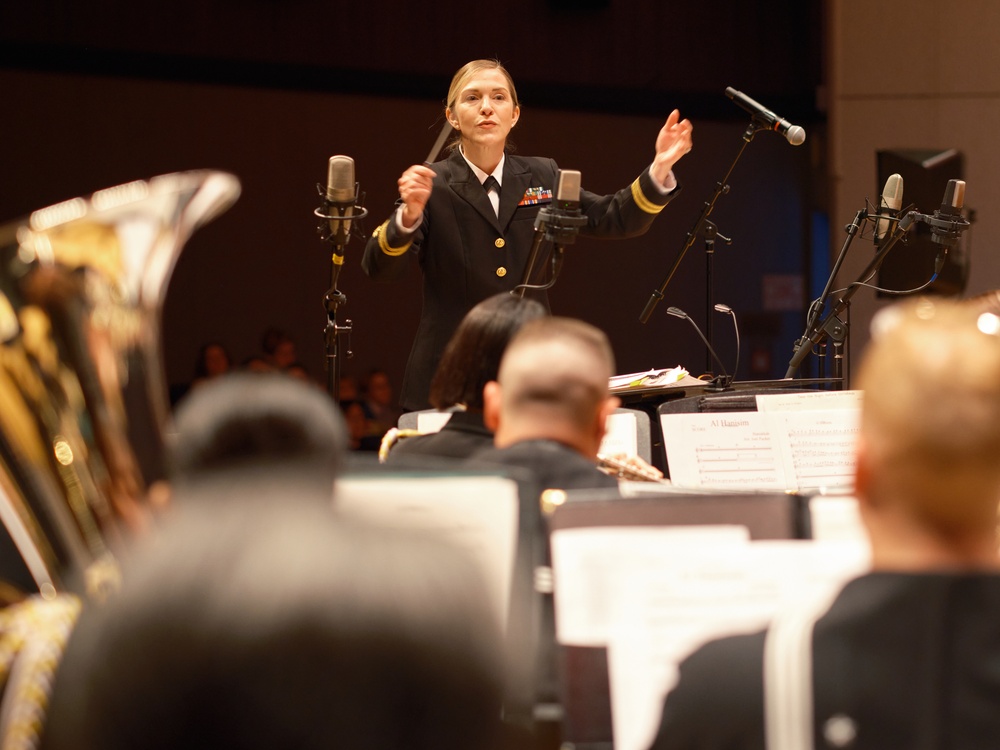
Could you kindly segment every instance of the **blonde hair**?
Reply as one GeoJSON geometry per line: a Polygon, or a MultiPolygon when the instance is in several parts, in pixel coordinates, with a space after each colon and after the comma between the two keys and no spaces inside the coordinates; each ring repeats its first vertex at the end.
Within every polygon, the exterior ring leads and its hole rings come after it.
{"type": "Polygon", "coordinates": [[[878,491],[893,493],[925,524],[943,530],[972,529],[994,516],[1000,496],[1000,316],[951,302],[925,299],[885,309],[873,321],[873,338],[862,365],[858,382],[865,395],[861,427],[868,451],[873,455],[878,491]]]}
{"type": "Polygon", "coordinates": [[[504,66],[497,59],[481,59],[468,62],[455,73],[448,91],[446,102],[446,111],[454,108],[458,96],[472,77],[485,70],[497,70],[505,77],[510,93],[512,103],[514,107],[518,107],[519,103],[513,79],[504,66]]]}

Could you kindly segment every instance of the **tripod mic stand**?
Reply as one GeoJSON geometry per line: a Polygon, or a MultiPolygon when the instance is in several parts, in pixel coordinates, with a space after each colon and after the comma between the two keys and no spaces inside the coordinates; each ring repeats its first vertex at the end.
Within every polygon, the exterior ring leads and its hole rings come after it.
{"type": "Polygon", "coordinates": [[[348,319],[339,325],[337,318],[338,309],[347,302],[347,297],[337,287],[344,260],[344,250],[358,221],[367,216],[367,210],[363,208],[364,195],[360,193],[356,182],[353,200],[346,202],[332,201],[328,196],[328,190],[318,183],[317,187],[323,203],[313,214],[322,219],[317,230],[322,240],[334,245],[331,260],[331,278],[330,287],[324,296],[324,308],[328,317],[324,332],[327,391],[333,400],[338,401],[342,368],[342,359],[340,355],[340,337],[347,334],[346,358],[351,356],[349,336],[352,330],[352,321],[348,319]]]}
{"type": "MultiPolygon", "coordinates": [[[[704,233],[706,238],[706,286],[707,298],[706,302],[707,320],[711,320],[710,312],[714,309],[714,292],[712,286],[714,239],[719,235],[727,244],[732,241],[718,233],[717,227],[708,219],[720,196],[730,193],[729,179],[736,165],[746,148],[758,132],[772,129],[755,117],[748,125],[742,137],[742,142],[733,160],[721,181],[717,182],[710,199],[703,204],[702,210],[691,229],[687,234],[685,242],[659,288],[653,291],[639,319],[641,323],[647,323],[657,303],[664,298],[664,292],[676,273],[686,253],[693,245],[700,234],[704,233]]],[[[706,359],[708,370],[712,371],[712,360],[710,352],[706,359]]],[[[713,331],[710,326],[707,343],[711,349],[713,331]]]]}

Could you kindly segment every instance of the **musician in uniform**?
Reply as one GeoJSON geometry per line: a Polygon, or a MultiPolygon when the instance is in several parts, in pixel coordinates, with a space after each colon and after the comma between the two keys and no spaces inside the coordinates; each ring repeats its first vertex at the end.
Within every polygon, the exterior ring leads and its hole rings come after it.
{"type": "MultiPolygon", "coordinates": [[[[400,197],[395,213],[372,232],[361,263],[368,276],[382,281],[401,278],[416,255],[423,274],[423,309],[401,389],[401,406],[410,410],[427,408],[429,384],[446,344],[468,310],[491,295],[513,289],[522,279],[533,242],[534,222],[539,210],[552,202],[558,168],[552,159],[517,156],[506,152],[508,136],[519,120],[520,110],[514,83],[506,69],[496,60],[477,60],[467,63],[453,76],[444,116],[458,134],[457,146],[442,162],[410,166],[398,180],[400,197]]],[[[587,221],[580,234],[597,237],[630,237],[642,234],[679,189],[672,167],[692,146],[692,125],[674,109],[657,135],[653,161],[629,186],[604,197],[581,190],[580,208],[587,221]]]]}
{"type": "Polygon", "coordinates": [[[856,496],[872,550],[872,571],[846,584],[827,611],[795,620],[781,614],[768,632],[724,638],[703,646],[681,664],[679,682],[666,699],[654,750],[681,748],[849,748],[853,750],[930,747],[958,750],[996,747],[1000,729],[1000,565],[997,549],[997,511],[1000,483],[1000,316],[945,301],[924,301],[883,311],[873,322],[873,340],[859,376],[864,398],[856,460],[856,496]]]}
{"type": "Polygon", "coordinates": [[[479,303],[466,315],[448,344],[431,384],[430,399],[435,409],[453,411],[447,423],[438,432],[410,437],[398,442],[387,455],[387,464],[405,462],[412,465],[415,457],[466,458],[474,452],[493,446],[493,433],[483,422],[483,390],[486,383],[496,379],[502,357],[511,338],[524,323],[545,316],[548,312],[536,301],[500,292],[479,303]]]}
{"type": "Polygon", "coordinates": [[[525,324],[509,344],[501,363],[498,379],[487,384],[484,389],[484,422],[494,433],[494,447],[474,453],[470,461],[526,468],[533,472],[543,489],[617,489],[619,481],[598,469],[597,456],[605,431],[607,418],[620,404],[619,398],[608,395],[608,382],[614,371],[614,359],[607,337],[598,329],[582,321],[558,317],[546,317],[525,324]]]}

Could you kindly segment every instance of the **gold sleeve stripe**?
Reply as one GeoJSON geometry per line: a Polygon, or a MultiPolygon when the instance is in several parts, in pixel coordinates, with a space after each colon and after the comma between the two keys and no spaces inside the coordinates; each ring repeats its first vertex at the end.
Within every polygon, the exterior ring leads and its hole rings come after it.
{"type": "Polygon", "coordinates": [[[389,245],[386,237],[388,228],[389,220],[376,228],[375,233],[378,239],[379,245],[384,254],[395,257],[404,254],[410,248],[412,241],[408,242],[401,247],[395,248],[389,245]]]}
{"type": "Polygon", "coordinates": [[[645,196],[641,189],[638,177],[631,185],[631,192],[636,205],[644,212],[655,215],[662,211],[664,205],[654,203],[645,196]]]}

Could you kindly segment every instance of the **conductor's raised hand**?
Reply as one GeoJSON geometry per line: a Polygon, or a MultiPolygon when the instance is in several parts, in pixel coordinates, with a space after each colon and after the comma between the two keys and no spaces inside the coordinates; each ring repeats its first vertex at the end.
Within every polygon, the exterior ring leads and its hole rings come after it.
{"type": "Polygon", "coordinates": [[[676,162],[692,149],[692,136],[693,126],[689,120],[685,119],[681,120],[679,111],[675,109],[670,114],[658,134],[655,145],[655,157],[650,171],[653,178],[663,184],[676,162]]]}
{"type": "Polygon", "coordinates": [[[432,186],[435,173],[432,169],[424,165],[413,165],[406,170],[398,180],[399,193],[404,206],[402,218],[403,226],[408,228],[413,226],[419,221],[432,190],[432,186]]]}

